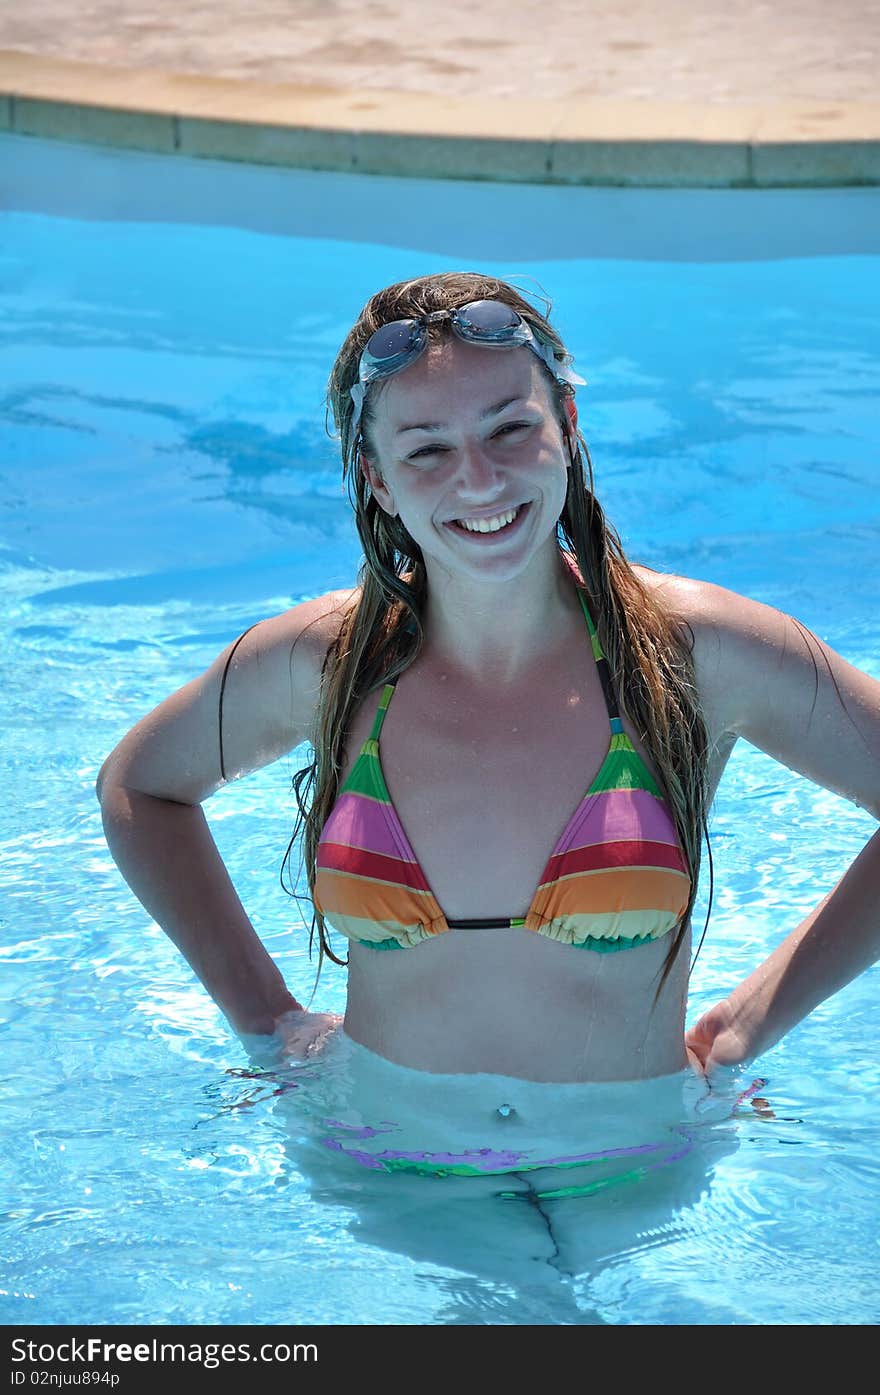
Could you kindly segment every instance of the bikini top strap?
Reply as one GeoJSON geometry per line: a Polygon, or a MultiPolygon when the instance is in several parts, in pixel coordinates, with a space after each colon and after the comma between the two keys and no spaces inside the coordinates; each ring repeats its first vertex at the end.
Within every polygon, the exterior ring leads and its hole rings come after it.
{"type": "Polygon", "coordinates": [[[610,721],[612,732],[616,734],[623,731],[622,723],[609,665],[601,646],[596,628],[588,606],[584,589],[579,586],[577,591],[587,623],[590,636],[593,655],[595,660],[610,721]]]}
{"type": "Polygon", "coordinates": [[[384,686],[368,741],[377,742],[395,687],[395,683],[388,683],[384,686]]]}

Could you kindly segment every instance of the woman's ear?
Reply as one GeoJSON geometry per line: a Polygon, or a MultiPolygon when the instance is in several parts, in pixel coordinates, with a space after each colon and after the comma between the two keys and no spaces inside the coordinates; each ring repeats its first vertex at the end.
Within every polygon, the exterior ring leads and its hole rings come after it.
{"type": "Polygon", "coordinates": [[[393,495],[377,467],[361,448],[359,452],[359,467],[380,507],[392,517],[398,515],[393,495]]]}

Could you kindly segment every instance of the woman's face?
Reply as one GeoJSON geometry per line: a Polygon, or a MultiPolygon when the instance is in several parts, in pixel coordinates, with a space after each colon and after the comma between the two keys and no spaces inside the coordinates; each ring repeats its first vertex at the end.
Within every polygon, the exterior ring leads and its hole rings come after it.
{"type": "MultiPolygon", "coordinates": [[[[362,466],[380,506],[392,515],[397,514],[430,565],[431,559],[452,575],[504,581],[520,573],[542,548],[555,547],[556,524],[564,505],[570,459],[566,440],[552,404],[550,387],[535,355],[526,347],[500,350],[471,345],[451,337],[429,347],[415,363],[374,387],[374,418],[370,432],[374,455],[362,458],[362,466]]],[[[577,414],[572,401],[570,411],[573,432],[577,414]]]]}

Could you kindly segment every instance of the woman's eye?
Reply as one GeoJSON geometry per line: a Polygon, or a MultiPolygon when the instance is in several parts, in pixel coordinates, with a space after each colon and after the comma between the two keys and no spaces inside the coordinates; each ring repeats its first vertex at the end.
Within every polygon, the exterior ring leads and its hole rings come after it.
{"type": "Polygon", "coordinates": [[[407,458],[410,461],[416,461],[426,459],[433,455],[439,454],[448,448],[438,445],[427,445],[411,453],[407,458]]]}
{"type": "MultiPolygon", "coordinates": [[[[431,458],[449,452],[450,447],[440,444],[428,444],[410,453],[406,458],[408,462],[420,462],[427,461],[431,458]]],[[[507,438],[515,433],[524,432],[532,428],[533,422],[506,422],[492,433],[491,439],[507,438]]]]}

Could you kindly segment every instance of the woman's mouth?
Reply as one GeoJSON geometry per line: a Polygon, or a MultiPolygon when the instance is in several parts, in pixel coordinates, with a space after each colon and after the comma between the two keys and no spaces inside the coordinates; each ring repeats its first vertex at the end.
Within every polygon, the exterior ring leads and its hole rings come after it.
{"type": "Polygon", "coordinates": [[[530,504],[524,504],[502,511],[495,515],[483,517],[465,517],[451,521],[447,526],[459,532],[481,540],[493,537],[507,536],[518,530],[522,520],[529,508],[530,504]]]}

